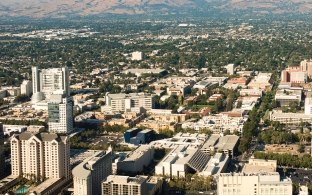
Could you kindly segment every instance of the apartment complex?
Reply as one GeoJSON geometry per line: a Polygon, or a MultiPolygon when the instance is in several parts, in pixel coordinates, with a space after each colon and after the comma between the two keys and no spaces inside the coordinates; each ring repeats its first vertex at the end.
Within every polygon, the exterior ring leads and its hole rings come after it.
{"type": "Polygon", "coordinates": [[[150,110],[154,108],[155,104],[154,96],[149,94],[141,93],[120,94],[108,94],[110,93],[106,94],[106,105],[102,107],[102,112],[130,112],[128,111],[140,112],[142,107],[145,110],[150,110]]]}
{"type": "Polygon", "coordinates": [[[48,121],[49,131],[55,133],[69,133],[73,131],[73,123],[74,125],[73,116],[73,102],[71,97],[64,97],[64,95],[56,95],[52,94],[50,100],[48,104],[48,112],[49,116],[48,121]]]}
{"type": "Polygon", "coordinates": [[[72,172],[73,176],[74,188],[74,195],[86,195],[101,194],[101,182],[105,179],[110,175],[112,174],[112,152],[113,151],[109,150],[107,152],[101,151],[96,152],[94,155],[84,160],[84,161],[74,168],[72,172]]]}
{"type": "Polygon", "coordinates": [[[42,133],[37,134],[33,134],[28,132],[23,133],[14,135],[11,140],[11,157],[12,175],[17,176],[23,176],[29,179],[51,178],[55,179],[58,178],[69,177],[70,173],[69,166],[69,145],[67,136],[60,136],[56,134],[42,133]]]}
{"type": "Polygon", "coordinates": [[[162,178],[156,177],[141,176],[139,175],[134,177],[124,176],[115,175],[111,175],[107,177],[107,178],[102,184],[102,195],[154,195],[161,191],[162,181],[163,183],[162,178]]]}

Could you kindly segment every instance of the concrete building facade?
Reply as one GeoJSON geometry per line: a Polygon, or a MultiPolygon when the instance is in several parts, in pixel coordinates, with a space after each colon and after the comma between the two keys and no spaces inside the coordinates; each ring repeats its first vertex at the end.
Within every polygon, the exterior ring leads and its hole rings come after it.
{"type": "Polygon", "coordinates": [[[21,94],[24,95],[30,96],[32,93],[32,82],[28,80],[24,80],[21,85],[20,88],[21,90],[21,94]]]}
{"type": "Polygon", "coordinates": [[[102,195],[153,195],[157,194],[162,191],[162,187],[163,179],[160,177],[154,177],[142,176],[138,175],[134,177],[124,176],[115,175],[111,175],[107,177],[107,178],[102,184],[102,195]]]}
{"type": "Polygon", "coordinates": [[[49,120],[48,119],[49,132],[58,133],[69,133],[73,131],[74,120],[73,117],[73,102],[71,97],[65,97],[62,95],[51,95],[51,98],[48,104],[48,108],[49,120]]]}
{"type": "Polygon", "coordinates": [[[113,151],[109,150],[105,152],[103,151],[99,151],[92,156],[88,158],[81,163],[73,169],[72,174],[73,172],[74,191],[74,195],[86,195],[101,194],[101,182],[107,178],[108,176],[112,174],[112,152],[113,151]]]}
{"type": "Polygon", "coordinates": [[[275,172],[276,173],[252,173],[248,174],[242,173],[221,173],[218,179],[218,185],[217,183],[218,189],[218,195],[240,195],[244,194],[263,195],[292,195],[292,184],[291,180],[287,179],[281,181],[279,173],[275,172]]]}
{"type": "Polygon", "coordinates": [[[102,111],[121,112],[137,111],[140,112],[140,108],[144,108],[146,110],[150,110],[154,108],[155,104],[154,96],[149,94],[141,93],[131,93],[129,94],[106,94],[106,105],[102,107],[102,111]]]}
{"type": "Polygon", "coordinates": [[[36,96],[37,93],[42,93],[44,97],[44,99],[50,99],[50,95],[55,94],[59,94],[67,96],[69,96],[69,72],[67,67],[59,68],[55,68],[45,69],[39,70],[38,67],[32,67],[32,78],[33,94],[36,96]]]}
{"type": "Polygon", "coordinates": [[[149,166],[152,161],[154,158],[154,147],[147,145],[141,145],[136,149],[127,155],[127,156],[124,160],[117,163],[117,170],[118,172],[135,173],[141,172],[143,171],[145,167],[149,166]]]}

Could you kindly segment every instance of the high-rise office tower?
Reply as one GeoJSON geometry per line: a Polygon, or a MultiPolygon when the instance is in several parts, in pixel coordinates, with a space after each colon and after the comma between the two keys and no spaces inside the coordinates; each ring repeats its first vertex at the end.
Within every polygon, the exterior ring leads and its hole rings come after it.
{"type": "Polygon", "coordinates": [[[14,135],[11,140],[11,167],[13,176],[22,176],[29,179],[42,181],[44,179],[53,179],[68,178],[70,175],[69,159],[70,159],[69,155],[70,150],[67,136],[60,136],[56,134],[44,133],[33,134],[29,132],[25,132],[23,133],[14,135]]]}
{"type": "Polygon", "coordinates": [[[74,195],[86,195],[101,194],[101,182],[105,179],[110,175],[112,174],[112,154],[111,150],[106,151],[108,152],[100,151],[96,152],[94,155],[87,159],[73,169],[72,174],[73,172],[74,191],[74,195]]]}
{"type": "Polygon", "coordinates": [[[39,72],[38,67],[32,67],[32,83],[33,93],[35,94],[39,92],[40,92],[40,85],[39,72]]]}
{"type": "Polygon", "coordinates": [[[53,95],[55,94],[51,95],[50,100],[48,104],[48,112],[49,116],[48,120],[49,132],[58,133],[68,133],[72,132],[73,128],[73,102],[71,97],[67,97],[63,95],[53,95]]]}
{"type": "Polygon", "coordinates": [[[69,96],[69,72],[67,67],[60,68],[56,68],[44,69],[40,70],[36,67],[32,67],[32,81],[34,97],[36,97],[39,95],[36,93],[42,93],[44,99],[45,99],[49,100],[51,95],[54,94],[59,94],[67,96],[69,96]]]}
{"type": "Polygon", "coordinates": [[[3,125],[4,124],[0,123],[0,180],[4,175],[4,170],[5,166],[4,153],[3,155],[4,149],[2,148],[4,148],[3,129],[3,125]]]}

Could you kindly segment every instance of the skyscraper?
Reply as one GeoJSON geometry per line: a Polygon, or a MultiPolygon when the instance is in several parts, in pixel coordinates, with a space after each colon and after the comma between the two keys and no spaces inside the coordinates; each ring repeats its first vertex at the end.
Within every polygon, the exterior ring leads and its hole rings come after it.
{"type": "Polygon", "coordinates": [[[36,67],[32,67],[33,91],[33,95],[32,99],[33,105],[35,109],[39,109],[48,110],[49,116],[48,124],[49,126],[49,131],[55,133],[70,133],[73,129],[73,102],[70,96],[69,87],[69,72],[67,67],[61,68],[56,68],[44,69],[40,70],[36,67]]]}
{"type": "Polygon", "coordinates": [[[14,135],[11,140],[11,167],[13,176],[22,176],[26,178],[34,180],[41,181],[45,179],[55,179],[68,178],[70,174],[69,159],[69,150],[70,150],[67,136],[60,136],[56,134],[42,133],[37,134],[33,134],[29,132],[25,132],[23,133],[14,135]]]}
{"type": "Polygon", "coordinates": [[[32,79],[33,93],[35,94],[39,92],[40,92],[40,85],[39,72],[38,67],[32,67],[32,79]]]}
{"type": "Polygon", "coordinates": [[[49,132],[58,133],[68,133],[72,132],[73,128],[73,102],[71,97],[64,97],[64,95],[51,95],[50,102],[49,100],[48,107],[48,112],[49,116],[48,120],[49,132]]]}
{"type": "Polygon", "coordinates": [[[44,99],[48,99],[49,100],[51,95],[54,94],[59,94],[67,96],[69,96],[69,72],[67,67],[60,68],[56,68],[44,69],[40,70],[36,67],[32,67],[32,74],[33,92],[36,98],[36,93],[43,93],[44,97],[44,99]]]}

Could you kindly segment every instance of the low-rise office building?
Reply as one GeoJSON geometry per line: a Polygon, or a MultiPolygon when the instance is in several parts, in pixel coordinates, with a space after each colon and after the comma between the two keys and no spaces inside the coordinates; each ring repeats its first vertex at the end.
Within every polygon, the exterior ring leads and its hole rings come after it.
{"type": "Polygon", "coordinates": [[[178,125],[178,123],[176,122],[165,121],[161,121],[153,120],[148,118],[143,120],[137,125],[140,127],[144,127],[149,129],[153,129],[154,131],[158,132],[165,129],[166,130],[175,131],[177,129],[178,125]]]}
{"type": "Polygon", "coordinates": [[[147,144],[154,140],[155,140],[155,132],[153,130],[149,129],[145,129],[145,130],[140,131],[136,136],[131,138],[130,141],[131,144],[138,145],[143,144],[147,144]]]}
{"type": "Polygon", "coordinates": [[[277,164],[277,160],[271,160],[255,159],[252,157],[247,164],[243,167],[242,173],[221,173],[218,179],[218,195],[227,195],[250,194],[252,191],[252,194],[261,195],[292,195],[292,181],[288,178],[281,180],[280,176],[278,172],[276,172],[277,164]]]}
{"type": "Polygon", "coordinates": [[[298,125],[303,122],[311,123],[312,119],[312,115],[308,115],[304,113],[283,113],[282,111],[278,111],[274,110],[270,112],[270,120],[272,121],[276,121],[281,123],[282,124],[294,125],[298,125]]]}
{"type": "Polygon", "coordinates": [[[161,192],[162,188],[163,179],[159,177],[154,177],[142,176],[138,175],[135,177],[124,176],[116,175],[111,175],[107,177],[107,178],[102,184],[102,195],[155,195],[161,192]]]}
{"type": "Polygon", "coordinates": [[[252,81],[248,84],[248,88],[253,89],[260,89],[266,91],[271,90],[272,86],[271,81],[272,83],[271,76],[272,78],[272,73],[259,73],[255,78],[251,80],[252,81]]]}
{"type": "Polygon", "coordinates": [[[118,94],[108,94],[110,93],[106,94],[106,105],[101,107],[101,111],[104,112],[127,112],[132,111],[139,112],[141,111],[140,107],[148,111],[149,110],[153,109],[155,105],[154,95],[147,94],[143,93],[134,93],[126,94],[122,93],[118,94]]]}
{"type": "Polygon", "coordinates": [[[128,69],[126,70],[125,70],[121,73],[126,74],[130,74],[128,73],[134,74],[139,77],[140,76],[144,74],[162,75],[163,75],[167,72],[166,71],[165,69],[128,69]]]}
{"type": "Polygon", "coordinates": [[[249,162],[245,164],[242,170],[242,173],[252,173],[271,172],[276,172],[277,166],[277,162],[278,161],[274,160],[256,159],[252,157],[249,160],[249,162]]]}
{"type": "Polygon", "coordinates": [[[141,145],[133,151],[129,153],[125,159],[124,160],[117,163],[117,172],[126,173],[139,173],[143,171],[145,167],[149,166],[152,161],[153,161],[154,157],[154,147],[147,145],[141,145]]]}
{"type": "Polygon", "coordinates": [[[216,153],[209,161],[205,167],[199,174],[200,175],[205,177],[218,175],[221,173],[225,172],[227,168],[228,164],[230,160],[228,156],[229,155],[227,155],[223,153],[216,153]]]}
{"type": "Polygon", "coordinates": [[[193,133],[195,134],[187,133],[177,133],[176,135],[171,138],[163,139],[151,142],[150,145],[156,148],[160,148],[171,149],[177,146],[192,146],[198,148],[207,140],[208,136],[205,134],[193,133]]]}
{"type": "Polygon", "coordinates": [[[214,132],[215,133],[221,133],[227,130],[228,130],[233,133],[235,131],[242,132],[244,123],[248,119],[241,116],[237,117],[233,117],[228,115],[229,114],[217,114],[213,115],[205,116],[203,118],[196,122],[187,121],[187,122],[182,123],[182,128],[184,129],[188,129],[188,128],[197,130],[198,131],[202,129],[208,129],[214,132]]]}
{"type": "Polygon", "coordinates": [[[21,133],[27,130],[27,126],[21,125],[3,125],[3,129],[4,135],[10,136],[14,133],[21,133]]]}
{"type": "Polygon", "coordinates": [[[218,184],[217,182],[218,190],[217,188],[218,195],[238,195],[242,194],[265,195],[292,195],[292,180],[288,179],[281,180],[279,173],[275,172],[273,173],[251,173],[247,174],[243,173],[221,173],[218,178],[218,184]]]}
{"type": "Polygon", "coordinates": [[[291,102],[295,102],[298,103],[299,106],[302,98],[302,90],[288,89],[281,89],[276,92],[275,99],[276,102],[279,103],[280,106],[289,106],[291,102]]]}
{"type": "Polygon", "coordinates": [[[197,149],[193,147],[191,147],[180,145],[182,146],[177,146],[167,155],[162,159],[162,161],[157,164],[155,168],[155,174],[158,175],[162,175],[172,177],[176,177],[178,178],[185,177],[187,173],[191,171],[191,169],[187,164],[193,155],[196,153],[197,149]]]}
{"type": "Polygon", "coordinates": [[[236,151],[239,139],[239,136],[233,135],[219,136],[221,135],[216,134],[212,134],[202,146],[200,149],[201,151],[205,153],[210,154],[215,151],[221,152],[225,154],[230,156],[230,157],[235,155],[235,151],[236,151]]]}

